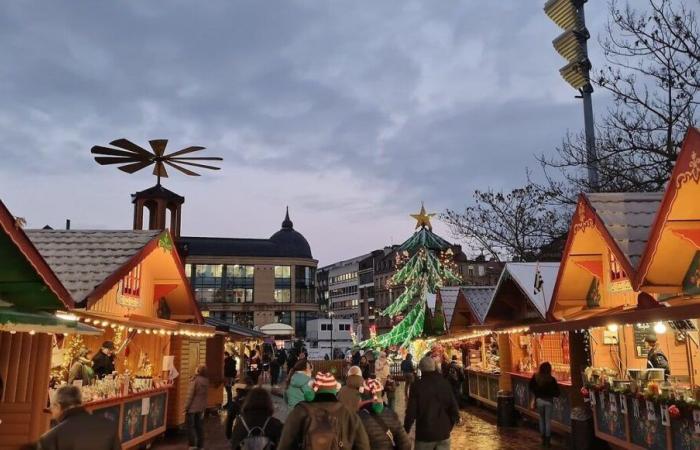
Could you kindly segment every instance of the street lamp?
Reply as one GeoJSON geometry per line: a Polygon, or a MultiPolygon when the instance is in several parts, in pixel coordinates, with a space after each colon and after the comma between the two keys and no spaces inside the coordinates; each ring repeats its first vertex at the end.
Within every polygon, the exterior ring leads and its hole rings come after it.
{"type": "Polygon", "coordinates": [[[598,165],[595,145],[594,122],[591,95],[593,91],[589,75],[591,64],[588,58],[587,40],[591,37],[585,25],[584,4],[587,0],[548,0],[544,7],[545,14],[561,28],[565,31],[552,41],[554,48],[568,63],[559,70],[561,75],[567,83],[580,92],[580,97],[583,101],[585,134],[586,142],[589,185],[594,191],[598,191],[598,165]]]}

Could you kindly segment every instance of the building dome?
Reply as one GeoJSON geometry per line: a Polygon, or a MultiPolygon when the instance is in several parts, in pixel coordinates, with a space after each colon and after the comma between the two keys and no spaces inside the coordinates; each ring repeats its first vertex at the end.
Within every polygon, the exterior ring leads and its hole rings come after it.
{"type": "Polygon", "coordinates": [[[293,223],[289,217],[288,207],[287,210],[286,215],[282,224],[282,228],[277,232],[271,236],[270,240],[281,250],[281,253],[288,257],[295,257],[312,259],[311,249],[309,244],[302,234],[293,229],[293,223]]]}

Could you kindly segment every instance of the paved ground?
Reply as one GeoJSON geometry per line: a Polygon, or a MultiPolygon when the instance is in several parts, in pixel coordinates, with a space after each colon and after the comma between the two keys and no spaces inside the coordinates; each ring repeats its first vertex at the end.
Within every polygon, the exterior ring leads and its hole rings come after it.
{"type": "MultiPolygon", "coordinates": [[[[462,422],[452,431],[452,449],[507,450],[532,450],[540,448],[540,439],[537,431],[527,426],[523,426],[507,429],[498,429],[495,424],[496,420],[493,413],[474,406],[468,406],[461,411],[462,422]]],[[[223,428],[224,415],[207,417],[206,428],[206,450],[230,450],[230,446],[226,441],[223,428]]],[[[178,450],[187,449],[186,438],[182,436],[176,436],[157,442],[152,448],[159,450],[178,450]]],[[[281,398],[273,396],[276,411],[274,415],[284,422],[287,414],[287,406],[281,398]]],[[[400,394],[397,399],[396,408],[402,420],[405,404],[401,389],[398,389],[400,394]]],[[[563,444],[555,439],[552,448],[557,449],[564,449],[563,444]]]]}

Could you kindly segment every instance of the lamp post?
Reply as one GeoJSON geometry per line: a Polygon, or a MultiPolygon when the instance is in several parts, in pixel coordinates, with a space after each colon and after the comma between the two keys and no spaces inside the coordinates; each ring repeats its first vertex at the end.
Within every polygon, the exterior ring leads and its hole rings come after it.
{"type": "MultiPolygon", "coordinates": [[[[333,319],[334,313],[333,311],[329,310],[328,315],[329,316],[331,328],[330,333],[330,342],[331,350],[330,359],[332,360],[334,356],[333,339],[333,319]]],[[[329,309],[330,309],[330,306],[333,303],[329,304],[329,309]]]]}

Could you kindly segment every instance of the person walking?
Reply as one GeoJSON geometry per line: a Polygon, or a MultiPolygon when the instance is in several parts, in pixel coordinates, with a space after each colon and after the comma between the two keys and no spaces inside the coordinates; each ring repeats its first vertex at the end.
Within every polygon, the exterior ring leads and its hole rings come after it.
{"type": "Polygon", "coordinates": [[[338,400],[350,410],[353,411],[357,411],[361,398],[363,389],[366,381],[363,378],[361,369],[357,366],[353,366],[349,368],[346,383],[340,390],[338,394],[338,400]]]}
{"type": "Polygon", "coordinates": [[[300,402],[289,414],[284,425],[279,445],[277,450],[296,450],[300,449],[315,450],[323,449],[364,450],[370,450],[369,441],[365,431],[356,412],[349,410],[338,401],[336,396],[340,386],[331,373],[317,373],[312,385],[314,394],[313,399],[308,402],[300,402]]]}
{"type": "Polygon", "coordinates": [[[374,450],[411,450],[411,442],[409,437],[400,421],[399,417],[392,409],[384,407],[381,398],[381,393],[382,387],[377,380],[367,380],[367,390],[362,394],[363,400],[359,403],[358,415],[368,436],[370,447],[374,450]]]}
{"type": "Polygon", "coordinates": [[[250,355],[248,366],[248,376],[251,377],[255,384],[257,385],[260,377],[262,366],[261,360],[256,350],[251,350],[250,355]]]}
{"type": "Polygon", "coordinates": [[[204,449],[204,435],[203,422],[207,404],[209,381],[207,375],[207,369],[205,365],[199,365],[196,370],[196,375],[191,379],[188,395],[185,402],[186,421],[188,432],[188,444],[190,450],[204,449]]]}
{"type": "Polygon", "coordinates": [[[270,360],[270,386],[273,387],[277,385],[280,373],[280,364],[277,356],[273,354],[270,360]]]}
{"type": "Polygon", "coordinates": [[[91,415],[82,405],[82,397],[80,388],[72,385],[65,385],[58,388],[52,400],[51,411],[54,419],[58,421],[57,425],[40,437],[36,447],[40,450],[120,450],[121,446],[117,428],[113,422],[103,417],[91,415]]]}
{"type": "Polygon", "coordinates": [[[254,383],[250,377],[245,377],[243,381],[244,383],[243,387],[236,387],[236,395],[231,403],[227,406],[227,410],[225,428],[225,435],[230,441],[232,433],[233,425],[236,418],[242,411],[242,406],[245,401],[247,395],[254,387],[254,383]]]}
{"type": "Polygon", "coordinates": [[[415,368],[413,362],[411,353],[407,353],[405,359],[401,363],[400,367],[402,374],[404,378],[404,395],[405,399],[408,399],[411,386],[415,381],[415,368]]]}
{"type": "Polygon", "coordinates": [[[404,425],[405,431],[409,433],[415,421],[416,428],[415,433],[415,450],[450,450],[450,434],[454,425],[459,422],[459,408],[449,383],[436,369],[436,362],[434,358],[428,356],[421,359],[418,367],[422,374],[421,378],[414,383],[409,395],[405,416],[404,425]]]}
{"type": "Polygon", "coordinates": [[[456,399],[457,399],[458,404],[461,397],[461,393],[462,385],[465,379],[463,368],[459,365],[457,356],[453,354],[450,364],[449,364],[446,372],[446,376],[451,386],[456,399]]]}
{"type": "Polygon", "coordinates": [[[289,378],[289,376],[294,370],[295,365],[298,361],[298,355],[297,350],[293,348],[290,351],[287,358],[287,378],[289,378]]]}
{"type": "Polygon", "coordinates": [[[379,353],[379,356],[375,362],[375,377],[378,379],[382,386],[385,386],[386,380],[390,374],[390,363],[387,357],[387,353],[383,351],[379,353]]]}
{"type": "Polygon", "coordinates": [[[299,402],[313,398],[313,393],[308,383],[313,379],[311,378],[313,367],[309,361],[305,359],[300,359],[296,364],[288,377],[287,388],[285,392],[286,401],[290,409],[295,407],[299,402]]]}
{"type": "Polygon", "coordinates": [[[236,360],[233,357],[228,351],[224,351],[224,367],[225,389],[227,397],[227,401],[226,405],[229,405],[232,401],[233,396],[232,394],[232,390],[237,374],[236,360]]]}
{"type": "Polygon", "coordinates": [[[540,366],[538,372],[530,379],[529,388],[535,399],[535,406],[539,416],[539,427],[542,440],[542,445],[549,448],[551,441],[551,423],[553,407],[553,398],[559,397],[560,393],[559,385],[556,380],[552,375],[552,365],[548,362],[543,362],[540,366]]]}
{"type": "Polygon", "coordinates": [[[354,366],[359,366],[360,361],[362,356],[359,349],[355,349],[354,353],[352,354],[351,363],[354,366]]]}
{"type": "Polygon", "coordinates": [[[232,450],[240,449],[244,450],[258,448],[268,449],[275,448],[279,443],[283,426],[281,421],[273,416],[274,410],[272,399],[267,390],[261,387],[257,387],[250,390],[243,404],[241,412],[234,421],[232,433],[230,438],[232,450]],[[253,443],[260,445],[248,445],[253,443]]]}

